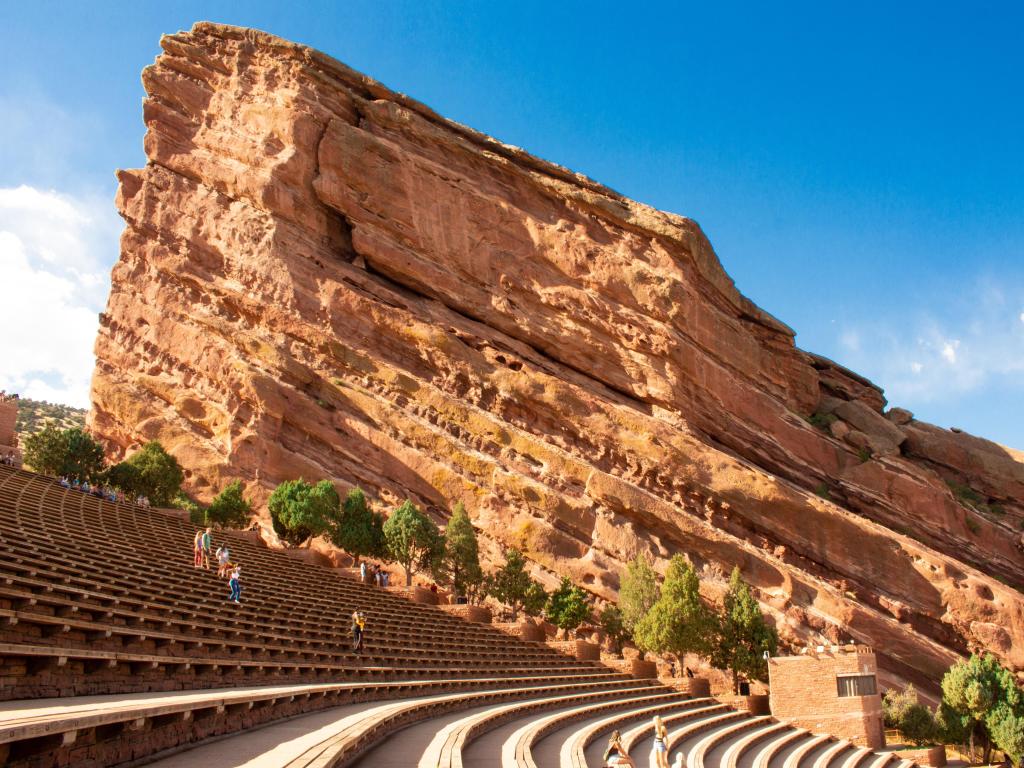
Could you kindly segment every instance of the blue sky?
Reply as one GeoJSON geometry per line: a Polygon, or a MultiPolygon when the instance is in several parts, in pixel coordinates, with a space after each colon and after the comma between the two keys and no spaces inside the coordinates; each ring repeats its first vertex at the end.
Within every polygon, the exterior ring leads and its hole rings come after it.
{"type": "Polygon", "coordinates": [[[6,276],[0,323],[31,317],[18,340],[0,341],[0,386],[79,403],[86,401],[96,311],[102,307],[121,223],[113,213],[114,169],[143,163],[140,70],[158,54],[158,37],[205,19],[252,26],[313,45],[453,118],[597,179],[633,198],[698,220],[739,289],[798,331],[798,345],[842,362],[884,386],[890,401],[942,426],[956,426],[1024,449],[1024,44],[1024,7],[1013,3],[785,4],[438,3],[418,2],[257,3],[5,3],[0,6],[0,263],[6,276]],[[55,298],[44,307],[25,298],[32,289],[55,298]]]}

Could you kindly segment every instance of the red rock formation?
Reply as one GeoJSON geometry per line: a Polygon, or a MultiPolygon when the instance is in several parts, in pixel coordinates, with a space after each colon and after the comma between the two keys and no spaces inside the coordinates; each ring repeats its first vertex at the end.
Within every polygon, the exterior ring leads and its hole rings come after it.
{"type": "Polygon", "coordinates": [[[121,173],[117,204],[127,224],[99,337],[89,426],[118,450],[159,438],[185,465],[191,490],[206,498],[228,478],[240,477],[258,497],[283,479],[302,475],[361,485],[386,503],[409,495],[437,514],[462,499],[492,548],[517,543],[547,572],[570,575],[604,598],[614,595],[622,562],[645,550],[663,561],[683,550],[699,565],[741,566],[787,637],[842,637],[873,645],[889,673],[933,681],[958,653],[975,646],[992,649],[1018,668],[1024,667],[1024,597],[1007,584],[1024,585],[1024,564],[1014,526],[1024,519],[1024,466],[1019,453],[914,421],[905,410],[888,412],[881,390],[859,376],[794,346],[793,332],[738,293],[697,224],[621,197],[606,187],[449,121],[316,51],[254,31],[203,23],[161,41],[164,53],[144,72],[147,167],[121,173]]]}

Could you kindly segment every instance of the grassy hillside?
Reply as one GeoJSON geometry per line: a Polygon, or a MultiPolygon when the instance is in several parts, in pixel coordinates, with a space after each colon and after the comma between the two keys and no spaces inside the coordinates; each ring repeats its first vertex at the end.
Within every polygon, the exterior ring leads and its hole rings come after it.
{"type": "Polygon", "coordinates": [[[50,423],[62,429],[74,427],[84,427],[87,410],[60,404],[54,404],[43,401],[37,401],[25,398],[20,398],[19,403],[16,431],[21,436],[35,433],[50,423]]]}

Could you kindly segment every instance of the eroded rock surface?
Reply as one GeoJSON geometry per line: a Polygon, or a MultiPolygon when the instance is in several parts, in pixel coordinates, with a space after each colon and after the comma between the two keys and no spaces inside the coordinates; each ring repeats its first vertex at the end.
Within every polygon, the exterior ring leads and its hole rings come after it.
{"type": "Polygon", "coordinates": [[[982,440],[921,424],[904,410],[885,411],[883,392],[860,376],[795,347],[792,331],[739,294],[695,222],[633,202],[587,179],[442,118],[321,53],[254,31],[203,23],[162,40],[163,54],[144,72],[147,167],[120,173],[119,208],[127,224],[97,345],[89,426],[117,450],[159,438],[187,468],[190,490],[206,499],[229,478],[241,478],[259,499],[281,480],[301,475],[360,485],[385,504],[409,496],[441,517],[455,500],[463,501],[491,548],[520,545],[546,575],[568,574],[601,597],[613,597],[621,564],[643,550],[663,563],[678,550],[712,570],[739,564],[788,639],[853,639],[875,646],[890,676],[933,681],[958,654],[974,647],[988,648],[1019,669],[1024,667],[1024,597],[1010,586],[1024,583],[1019,524],[1024,518],[1024,466],[1021,455],[982,440]]]}

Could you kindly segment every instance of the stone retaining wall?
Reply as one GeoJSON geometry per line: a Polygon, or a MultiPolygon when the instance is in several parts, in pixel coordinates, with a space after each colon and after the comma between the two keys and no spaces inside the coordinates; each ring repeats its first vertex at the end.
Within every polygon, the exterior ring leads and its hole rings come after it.
{"type": "Polygon", "coordinates": [[[900,758],[913,761],[919,765],[926,766],[933,768],[942,768],[947,765],[945,746],[939,745],[939,746],[916,748],[899,749],[895,752],[900,758]]]}
{"type": "Polygon", "coordinates": [[[492,623],[492,616],[491,612],[488,608],[481,606],[464,604],[460,605],[444,605],[438,606],[443,610],[452,615],[457,616],[465,620],[477,623],[488,624],[492,623]]]}

